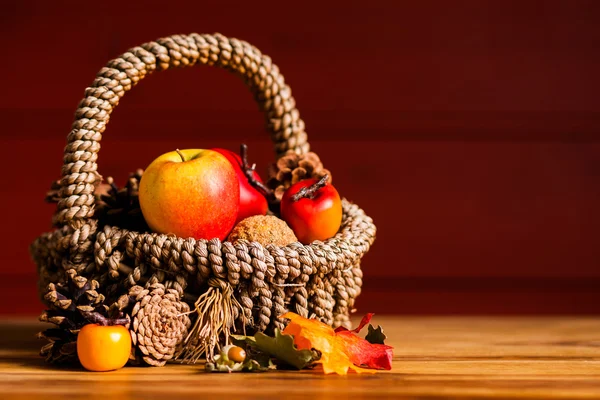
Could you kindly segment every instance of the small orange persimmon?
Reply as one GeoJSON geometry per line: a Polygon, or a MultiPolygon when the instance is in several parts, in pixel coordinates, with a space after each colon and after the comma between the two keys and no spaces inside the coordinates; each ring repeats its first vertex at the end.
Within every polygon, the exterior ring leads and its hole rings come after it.
{"type": "Polygon", "coordinates": [[[128,361],[130,354],[132,345],[129,331],[124,325],[115,325],[103,326],[96,324],[87,324],[79,332],[77,339],[77,352],[79,360],[83,367],[89,370],[98,372],[115,370],[123,367],[128,361]]]}

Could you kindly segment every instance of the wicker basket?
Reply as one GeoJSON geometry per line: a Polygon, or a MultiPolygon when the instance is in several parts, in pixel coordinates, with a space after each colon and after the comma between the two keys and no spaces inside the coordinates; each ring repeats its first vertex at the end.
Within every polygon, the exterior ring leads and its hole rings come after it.
{"type": "Polygon", "coordinates": [[[271,59],[246,42],[217,35],[190,34],[167,37],[131,49],[102,68],[77,109],[65,151],[62,175],[57,193],[57,209],[53,219],[56,229],[39,237],[31,246],[31,251],[38,268],[40,294],[44,293],[48,284],[65,282],[67,270],[75,269],[78,275],[97,280],[101,286],[97,290],[113,302],[135,284],[142,285],[153,277],[191,303],[211,287],[225,289],[236,297],[243,310],[235,316],[251,330],[266,331],[284,325],[277,317],[289,309],[303,316],[313,316],[333,326],[348,325],[349,314],[362,285],[361,258],[369,249],[375,238],[375,227],[371,219],[357,206],[343,199],[343,219],[340,231],[331,239],[306,245],[295,243],[285,247],[267,246],[242,241],[234,243],[211,240],[200,240],[125,229],[126,224],[112,226],[97,213],[97,189],[103,178],[97,173],[97,161],[101,138],[111,113],[125,93],[151,72],[199,64],[215,65],[232,71],[246,82],[266,116],[267,123],[278,158],[290,149],[301,155],[309,151],[305,130],[289,88],[271,59]]]}

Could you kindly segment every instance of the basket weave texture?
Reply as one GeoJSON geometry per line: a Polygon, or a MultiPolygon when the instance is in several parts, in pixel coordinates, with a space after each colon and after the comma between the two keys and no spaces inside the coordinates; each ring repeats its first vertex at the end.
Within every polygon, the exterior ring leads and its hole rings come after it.
{"type": "Polygon", "coordinates": [[[361,258],[369,249],[374,240],[376,230],[372,220],[357,206],[343,199],[343,221],[339,232],[331,239],[306,245],[294,243],[284,247],[241,241],[198,240],[154,233],[129,230],[119,226],[109,225],[98,211],[98,188],[102,180],[97,168],[100,141],[112,112],[126,92],[146,76],[156,71],[199,64],[215,65],[233,72],[246,81],[265,116],[278,158],[290,150],[302,155],[309,151],[304,123],[300,117],[289,87],[270,58],[248,43],[218,34],[208,35],[191,34],[167,37],[132,48],[102,68],[77,108],[64,153],[64,163],[57,193],[57,209],[53,219],[56,229],[39,237],[31,246],[32,256],[38,268],[40,296],[49,284],[63,282],[67,279],[66,272],[73,269],[80,275],[99,282],[98,292],[102,293],[110,304],[136,285],[142,285],[151,280],[163,283],[165,288],[176,290],[185,301],[192,303],[211,286],[235,295],[242,311],[235,317],[250,330],[265,331],[284,326],[277,317],[289,309],[303,316],[313,316],[333,326],[348,325],[349,315],[362,286],[361,258]]]}

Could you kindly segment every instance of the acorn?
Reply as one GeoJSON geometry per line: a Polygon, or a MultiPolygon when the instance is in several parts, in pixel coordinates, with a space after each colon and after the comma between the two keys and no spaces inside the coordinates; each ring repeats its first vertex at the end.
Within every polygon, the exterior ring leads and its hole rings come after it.
{"type": "Polygon", "coordinates": [[[227,352],[227,357],[232,361],[238,363],[244,362],[246,358],[246,351],[242,348],[238,346],[230,346],[227,352]]]}

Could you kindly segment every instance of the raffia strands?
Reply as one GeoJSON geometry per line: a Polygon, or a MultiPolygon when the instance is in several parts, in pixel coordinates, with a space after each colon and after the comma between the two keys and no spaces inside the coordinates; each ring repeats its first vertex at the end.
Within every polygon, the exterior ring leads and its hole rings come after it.
{"type": "MultiPolygon", "coordinates": [[[[104,303],[120,310],[125,303],[130,317],[133,312],[128,293],[134,287],[142,288],[153,279],[164,285],[164,293],[178,299],[171,302],[192,304],[200,298],[195,307],[203,317],[192,329],[197,338],[203,338],[204,352],[218,347],[235,325],[254,331],[269,331],[284,324],[277,317],[288,309],[302,316],[314,315],[336,325],[347,325],[362,283],[361,258],[375,241],[376,229],[372,220],[357,206],[343,199],[343,224],[334,238],[305,245],[296,242],[283,247],[243,241],[198,240],[148,232],[143,223],[133,219],[140,216],[136,190],[142,171],[132,174],[125,190],[114,189],[109,178],[103,186],[97,163],[101,140],[113,110],[124,95],[149,74],[173,68],[203,65],[222,67],[240,77],[250,89],[264,114],[277,157],[286,156],[280,163],[279,186],[283,187],[302,177],[319,175],[327,172],[315,153],[310,153],[304,125],[289,87],[275,64],[255,47],[246,42],[218,34],[192,34],[170,36],[132,48],[101,69],[75,112],[75,120],[67,137],[61,179],[54,182],[47,200],[58,204],[53,220],[56,229],[39,237],[30,247],[32,256],[38,268],[40,297],[44,297],[48,285],[65,283],[69,278],[67,271],[74,270],[77,275],[98,283],[94,290],[105,298],[104,303]],[[214,279],[221,283],[207,286],[214,279]]],[[[150,358],[150,343],[146,339],[136,341],[136,350],[150,358]]],[[[141,304],[136,314],[139,320],[148,315],[141,304]]],[[[161,349],[153,359],[166,360],[161,349]]],[[[42,299],[49,306],[53,299],[42,299]]],[[[139,323],[142,328],[148,333],[147,325],[139,323]]],[[[198,357],[197,353],[189,352],[190,357],[198,357]]]]}
{"type": "Polygon", "coordinates": [[[233,290],[229,284],[212,277],[209,281],[209,288],[206,293],[202,294],[195,303],[195,311],[197,315],[196,322],[184,342],[184,348],[180,357],[182,361],[195,364],[204,354],[207,360],[212,361],[216,350],[220,350],[222,341],[224,345],[228,345],[231,333],[235,328],[236,317],[241,314],[242,308],[233,295],[233,290]]]}

